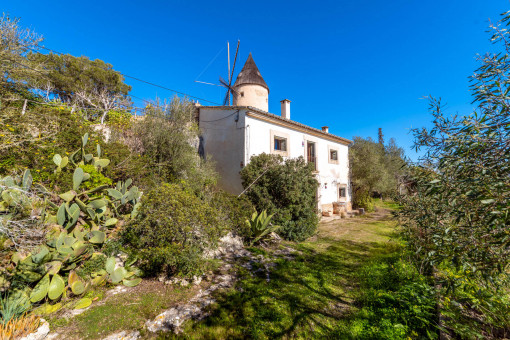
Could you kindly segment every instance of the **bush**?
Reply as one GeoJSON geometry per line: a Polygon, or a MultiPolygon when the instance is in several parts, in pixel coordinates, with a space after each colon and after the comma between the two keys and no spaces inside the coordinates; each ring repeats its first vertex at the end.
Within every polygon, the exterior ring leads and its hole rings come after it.
{"type": "Polygon", "coordinates": [[[141,267],[148,276],[163,272],[170,274],[194,275],[202,270],[202,254],[205,249],[213,247],[226,230],[226,222],[221,220],[217,211],[194,195],[190,189],[177,184],[169,184],[165,183],[149,191],[142,199],[142,205],[137,219],[133,220],[122,232],[122,238],[125,244],[135,251],[141,260],[141,267]]]}
{"type": "Polygon", "coordinates": [[[238,197],[223,191],[220,191],[213,194],[211,201],[211,205],[223,215],[222,218],[229,226],[232,231],[245,239],[250,238],[250,231],[245,221],[250,218],[255,211],[255,207],[245,195],[238,197]]]}
{"type": "Polygon", "coordinates": [[[365,209],[366,212],[371,212],[375,210],[375,207],[374,202],[372,198],[368,192],[362,192],[360,189],[353,197],[353,208],[356,209],[361,208],[365,209]]]}
{"type": "Polygon", "coordinates": [[[273,223],[282,226],[280,233],[285,238],[296,241],[300,241],[314,234],[318,225],[318,218],[316,208],[316,193],[319,184],[313,172],[313,168],[302,158],[284,160],[281,156],[275,155],[261,154],[251,158],[250,163],[240,172],[244,188],[249,187],[246,194],[259,211],[267,210],[268,214],[274,214],[273,223]]]}
{"type": "Polygon", "coordinates": [[[216,184],[217,175],[211,163],[201,158],[198,152],[199,136],[199,130],[195,118],[196,109],[193,102],[185,99],[174,98],[163,110],[160,106],[148,106],[144,118],[135,121],[130,135],[126,137],[125,142],[132,147],[132,151],[146,157],[148,166],[152,175],[159,178],[164,182],[176,183],[184,180],[196,195],[203,197],[205,192],[216,184]]]}
{"type": "Polygon", "coordinates": [[[413,265],[395,257],[376,261],[362,268],[359,277],[361,290],[357,302],[360,308],[353,316],[350,327],[351,337],[359,339],[399,339],[422,338],[437,338],[437,333],[434,329],[436,314],[436,293],[434,288],[426,278],[418,273],[417,269],[413,265]]]}

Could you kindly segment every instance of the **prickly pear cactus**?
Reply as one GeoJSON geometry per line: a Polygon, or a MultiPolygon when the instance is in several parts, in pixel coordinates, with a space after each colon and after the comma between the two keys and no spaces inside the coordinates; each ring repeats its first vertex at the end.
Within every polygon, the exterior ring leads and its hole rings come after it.
{"type": "MultiPolygon", "coordinates": [[[[120,221],[134,217],[139,206],[141,193],[131,180],[117,183],[115,188],[103,185],[90,189],[85,189],[84,183],[91,178],[80,166],[91,164],[100,173],[111,161],[102,157],[100,145],[95,146],[97,156],[86,152],[88,138],[87,134],[82,137],[82,146],[67,158],[57,154],[52,158],[56,166],[55,172],[69,171],[73,173],[73,190],[58,194],[52,193],[40,186],[37,191],[32,190],[32,178],[28,169],[19,180],[11,177],[0,178],[0,223],[5,219],[12,218],[17,211],[27,206],[34,207],[34,199],[41,206],[39,219],[46,225],[46,234],[44,243],[28,252],[20,251],[13,253],[9,260],[10,269],[6,275],[0,275],[0,285],[8,281],[23,288],[23,294],[27,295],[32,304],[43,304],[37,310],[46,312],[58,310],[70,297],[81,296],[94,286],[107,283],[134,286],[140,283],[140,271],[133,265],[136,259],[126,263],[111,257],[107,259],[105,268],[84,277],[78,275],[80,268],[88,261],[101,254],[101,248],[108,239],[111,232],[120,221]]],[[[76,303],[75,308],[90,305],[90,299],[83,298],[76,303]]]]}

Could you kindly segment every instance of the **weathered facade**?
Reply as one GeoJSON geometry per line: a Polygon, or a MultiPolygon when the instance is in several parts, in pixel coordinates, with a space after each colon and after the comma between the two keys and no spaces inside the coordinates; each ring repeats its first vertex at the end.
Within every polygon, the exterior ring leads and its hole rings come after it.
{"type": "Polygon", "coordinates": [[[290,100],[281,100],[282,112],[281,116],[267,112],[267,102],[269,90],[250,54],[247,62],[240,73],[234,86],[237,93],[234,97],[234,106],[198,106],[198,118],[202,136],[202,145],[204,153],[215,161],[217,169],[221,177],[219,183],[222,188],[234,194],[239,194],[243,189],[239,172],[249,162],[251,157],[263,153],[280,155],[286,158],[303,157],[315,166],[317,178],[320,184],[318,195],[318,207],[323,211],[333,211],[333,204],[347,210],[351,209],[351,201],[348,156],[348,147],[351,141],[328,133],[327,126],[320,130],[290,120],[290,100]]]}

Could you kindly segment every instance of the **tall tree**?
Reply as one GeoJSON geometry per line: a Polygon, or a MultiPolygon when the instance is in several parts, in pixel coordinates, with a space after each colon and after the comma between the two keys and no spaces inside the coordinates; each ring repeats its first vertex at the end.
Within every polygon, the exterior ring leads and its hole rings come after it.
{"type": "Polygon", "coordinates": [[[64,102],[69,104],[93,109],[101,113],[101,123],[103,123],[109,111],[116,109],[125,109],[132,106],[128,94],[132,87],[124,83],[124,77],[118,72],[113,69],[112,65],[98,59],[91,60],[87,57],[76,57],[69,55],[31,53],[28,57],[31,63],[39,69],[43,76],[36,75],[30,79],[33,87],[50,92],[64,102]]]}
{"type": "Polygon", "coordinates": [[[378,128],[378,141],[380,145],[384,145],[384,136],[382,132],[382,128],[378,128]]]}
{"type": "Polygon", "coordinates": [[[20,26],[18,18],[12,18],[4,13],[0,18],[0,77],[2,91],[11,89],[16,91],[26,88],[25,83],[26,79],[35,75],[37,72],[27,65],[26,56],[31,50],[36,49],[38,44],[44,39],[41,36],[30,30],[20,26]]]}

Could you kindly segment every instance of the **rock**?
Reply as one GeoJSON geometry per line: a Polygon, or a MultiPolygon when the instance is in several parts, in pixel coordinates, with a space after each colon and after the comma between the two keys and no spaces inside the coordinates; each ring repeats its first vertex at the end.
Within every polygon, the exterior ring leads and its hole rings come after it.
{"type": "Polygon", "coordinates": [[[219,239],[218,246],[216,249],[209,249],[204,252],[204,258],[217,258],[223,255],[231,253],[235,253],[239,251],[244,250],[244,245],[241,237],[235,236],[231,232],[219,239]]]}
{"type": "Polygon", "coordinates": [[[122,331],[110,335],[103,339],[104,340],[135,340],[139,338],[140,337],[140,333],[137,331],[130,331],[132,332],[126,331],[122,331]]]}
{"type": "Polygon", "coordinates": [[[40,321],[40,325],[36,331],[26,336],[21,338],[20,340],[39,340],[46,339],[49,332],[50,331],[49,324],[47,321],[41,318],[40,321]]]}
{"type": "Polygon", "coordinates": [[[200,276],[196,277],[198,276],[193,276],[193,284],[195,285],[199,285],[202,281],[202,277],[200,276]]]}

